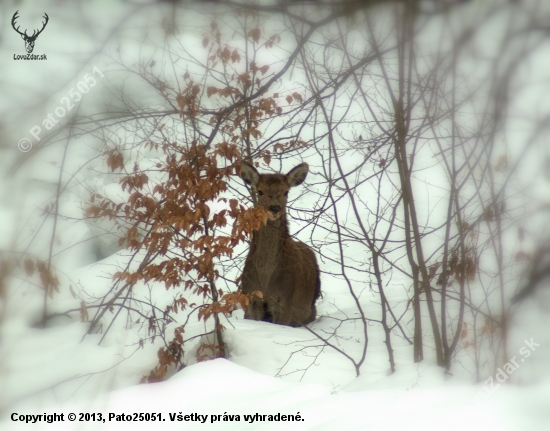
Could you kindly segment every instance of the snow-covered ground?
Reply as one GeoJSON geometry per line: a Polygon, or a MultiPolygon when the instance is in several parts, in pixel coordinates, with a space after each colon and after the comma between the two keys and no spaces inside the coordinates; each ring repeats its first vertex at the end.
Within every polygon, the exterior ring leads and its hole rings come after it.
{"type": "Polygon", "coordinates": [[[359,389],[355,381],[334,394],[328,385],[290,382],[250,370],[225,359],[217,359],[184,369],[168,381],[153,385],[135,387],[111,392],[87,402],[67,402],[60,406],[50,406],[38,411],[29,411],[21,408],[16,411],[18,420],[26,420],[19,415],[32,414],[63,414],[64,422],[27,424],[19,423],[3,424],[3,429],[112,430],[122,429],[133,430],[163,429],[276,430],[280,429],[303,430],[391,430],[410,429],[417,430],[462,429],[485,430],[546,430],[550,419],[548,405],[550,387],[548,383],[516,388],[502,387],[486,399],[475,401],[478,388],[461,385],[445,385],[433,370],[412,367],[405,373],[409,378],[397,374],[380,387],[359,389]],[[134,421],[134,413],[154,413],[156,422],[134,421]],[[79,422],[80,413],[91,413],[95,421],[79,422]],[[421,377],[422,385],[416,388],[414,377],[421,377]],[[70,422],[68,418],[71,413],[76,413],[76,422],[70,422]]]}
{"type": "MultiPolygon", "coordinates": [[[[547,373],[550,354],[548,295],[541,294],[524,305],[525,312],[519,313],[510,348],[519,368],[506,370],[510,374],[496,375],[485,384],[472,385],[472,378],[455,363],[455,375],[447,375],[442,368],[435,366],[433,356],[419,364],[413,364],[409,344],[395,339],[396,373],[390,374],[381,328],[375,325],[370,329],[369,350],[359,378],[349,360],[329,348],[319,349],[315,338],[307,330],[244,320],[242,311],[235,312],[224,324],[229,358],[198,363],[190,356],[188,366],[164,382],[153,384],[136,384],[156,364],[156,346],[149,344],[138,348],[139,337],[133,329],[112,331],[101,345],[96,345],[101,335],[88,336],[81,342],[88,324],[63,319],[47,329],[30,328],[27,320],[13,315],[3,326],[1,382],[3,403],[3,420],[0,424],[2,430],[35,429],[202,429],[309,429],[322,430],[345,429],[370,430],[427,429],[547,430],[550,423],[550,377],[547,373]],[[38,419],[38,415],[62,414],[64,421],[52,424],[42,422],[52,415],[38,419]],[[140,421],[139,413],[155,414],[155,422],[140,421]],[[279,415],[294,415],[294,420],[282,423],[279,415]],[[70,412],[76,414],[76,422],[68,421],[70,412]]],[[[319,304],[319,313],[337,315],[329,301],[338,302],[338,293],[327,287],[324,300],[319,304]]],[[[101,274],[101,263],[79,270],[87,281],[100,287],[101,279],[90,274],[101,274]]],[[[348,335],[352,340],[356,327],[339,333],[348,353],[354,355],[353,344],[344,340],[348,335]]],[[[330,329],[331,320],[322,317],[311,326],[318,332],[330,329]]],[[[204,324],[196,323],[188,328],[188,336],[203,332],[204,324]]],[[[58,295],[57,305],[64,307],[73,300],[71,295],[58,295]]],[[[192,355],[196,346],[186,344],[186,354],[192,355]]]]}

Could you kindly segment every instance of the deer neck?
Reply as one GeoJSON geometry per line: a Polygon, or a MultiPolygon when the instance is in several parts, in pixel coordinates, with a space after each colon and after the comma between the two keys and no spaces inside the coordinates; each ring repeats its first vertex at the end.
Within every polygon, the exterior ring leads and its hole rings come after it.
{"type": "Polygon", "coordinates": [[[256,270],[265,284],[269,283],[271,276],[280,265],[282,257],[284,242],[285,238],[288,237],[288,231],[285,214],[276,220],[270,220],[258,230],[254,231],[251,244],[251,250],[253,262],[256,270]]]}

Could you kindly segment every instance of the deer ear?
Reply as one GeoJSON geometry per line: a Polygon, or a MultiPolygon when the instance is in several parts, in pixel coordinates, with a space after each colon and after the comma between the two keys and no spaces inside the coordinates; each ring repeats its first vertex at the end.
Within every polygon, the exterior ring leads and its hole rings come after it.
{"type": "Polygon", "coordinates": [[[306,177],[308,173],[309,168],[307,163],[301,163],[295,167],[286,175],[287,181],[290,187],[293,187],[302,184],[306,177]]]}
{"type": "Polygon", "coordinates": [[[241,165],[241,171],[240,176],[243,180],[246,183],[255,188],[259,180],[260,175],[256,169],[250,164],[242,160],[241,165]]]}

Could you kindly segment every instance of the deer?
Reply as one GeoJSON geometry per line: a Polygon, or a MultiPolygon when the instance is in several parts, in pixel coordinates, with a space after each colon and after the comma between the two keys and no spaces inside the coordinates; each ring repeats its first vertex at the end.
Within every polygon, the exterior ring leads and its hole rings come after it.
{"type": "Polygon", "coordinates": [[[45,18],[45,22],[42,23],[43,25],[41,30],[34,30],[32,36],[27,35],[27,29],[23,34],[19,29],[20,27],[15,28],[16,22],[18,18],[18,11],[16,11],[12,18],[12,26],[16,32],[20,34],[22,38],[25,42],[25,47],[28,54],[32,53],[36,39],[46,26],[49,20],[49,16],[45,13],[43,18],[45,18]]]}
{"type": "Polygon", "coordinates": [[[261,174],[249,163],[242,161],[240,176],[256,196],[256,207],[261,207],[268,211],[267,223],[262,225],[259,230],[252,231],[249,250],[242,275],[242,292],[251,298],[245,310],[245,319],[263,321],[283,325],[297,327],[313,322],[316,318],[316,300],[321,296],[319,267],[313,250],[302,242],[294,239],[290,236],[286,210],[289,189],[303,183],[310,169],[306,163],[299,164],[286,174],[261,174]]]}

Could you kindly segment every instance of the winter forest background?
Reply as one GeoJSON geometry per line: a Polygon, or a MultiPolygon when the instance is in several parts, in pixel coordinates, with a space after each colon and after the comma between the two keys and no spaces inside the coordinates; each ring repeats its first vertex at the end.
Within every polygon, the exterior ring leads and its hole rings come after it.
{"type": "Polygon", "coordinates": [[[122,426],[128,429],[385,429],[547,429],[550,424],[550,143],[550,3],[536,0],[269,0],[253,1],[9,0],[0,4],[0,232],[0,426],[4,429],[109,429],[122,426]],[[305,161],[310,171],[305,183],[289,192],[290,233],[314,249],[321,269],[322,298],[317,302],[318,319],[306,327],[294,328],[243,319],[248,297],[239,290],[250,234],[265,221],[265,213],[253,207],[253,197],[237,174],[242,160],[252,161],[260,172],[285,172],[305,161]],[[26,424],[13,420],[13,413],[33,415],[53,412],[162,413],[163,422],[71,422],[26,424]],[[40,29],[46,12],[49,19],[32,52],[48,60],[15,60],[26,52],[24,42],[13,28],[40,29]],[[246,422],[244,414],[297,414],[303,422],[246,422]],[[214,422],[173,422],[168,413],[222,415],[214,422]]]}

